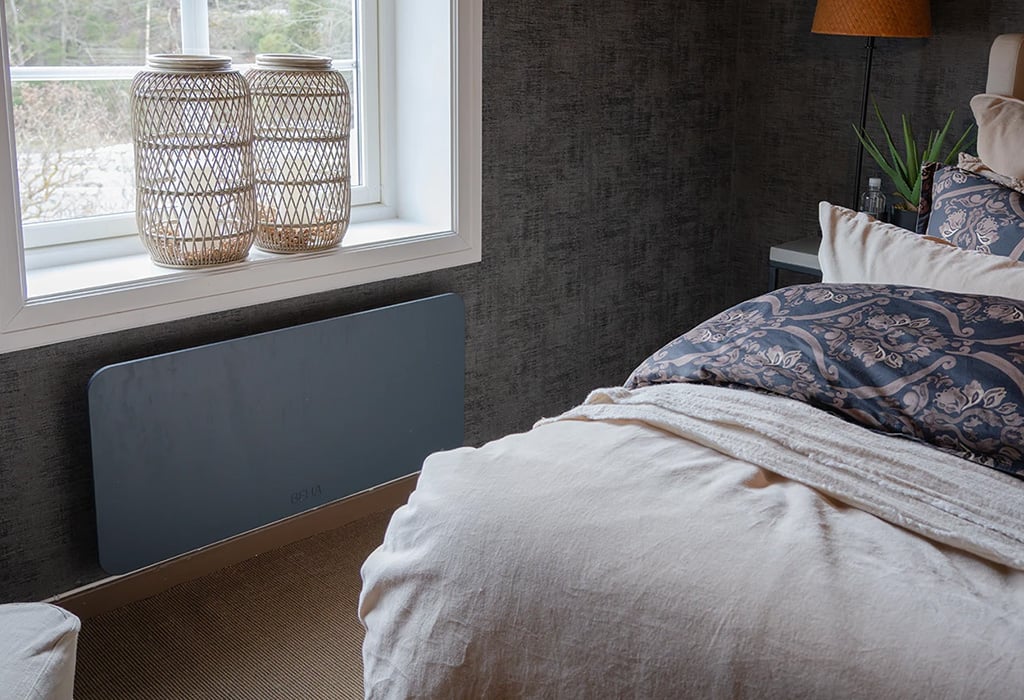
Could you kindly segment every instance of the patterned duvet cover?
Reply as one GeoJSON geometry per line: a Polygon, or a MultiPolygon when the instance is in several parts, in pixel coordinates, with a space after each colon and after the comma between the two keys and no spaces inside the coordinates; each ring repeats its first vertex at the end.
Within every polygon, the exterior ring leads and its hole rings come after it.
{"type": "Polygon", "coordinates": [[[629,388],[672,382],[694,382],[733,386],[774,393],[807,402],[871,429],[927,442],[964,458],[1024,479],[1024,303],[1001,297],[970,295],[891,285],[819,284],[789,287],[740,304],[717,315],[669,343],[641,364],[626,381],[629,388]]]}

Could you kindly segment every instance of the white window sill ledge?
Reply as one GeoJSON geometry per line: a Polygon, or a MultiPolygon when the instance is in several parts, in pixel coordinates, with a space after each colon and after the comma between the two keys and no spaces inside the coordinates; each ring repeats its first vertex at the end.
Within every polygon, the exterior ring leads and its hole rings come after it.
{"type": "Polygon", "coordinates": [[[188,269],[164,267],[153,263],[137,236],[118,242],[120,247],[134,252],[113,256],[99,256],[94,260],[62,264],[39,264],[26,271],[27,298],[30,303],[121,289],[133,286],[166,283],[171,284],[180,279],[223,272],[235,272],[264,265],[297,265],[301,268],[304,261],[312,257],[338,257],[365,249],[406,244],[425,237],[451,235],[451,231],[439,233],[432,227],[416,222],[396,219],[355,224],[350,225],[340,246],[332,249],[307,253],[277,254],[261,251],[254,246],[245,260],[225,265],[188,269]]]}
{"type": "Polygon", "coordinates": [[[468,237],[449,228],[398,219],[351,224],[341,246],[325,251],[288,255],[265,253],[254,248],[245,261],[228,265],[196,269],[176,269],[157,266],[143,253],[69,264],[35,268],[26,271],[26,299],[19,309],[1,319],[0,352],[8,351],[143,326],[472,263],[480,262],[479,223],[470,227],[468,237]]]}

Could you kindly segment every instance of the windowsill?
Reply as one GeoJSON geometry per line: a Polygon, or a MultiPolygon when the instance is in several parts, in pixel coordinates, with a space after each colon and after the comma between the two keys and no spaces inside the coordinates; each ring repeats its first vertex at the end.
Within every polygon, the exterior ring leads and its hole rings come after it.
{"type": "Polygon", "coordinates": [[[340,246],[327,250],[284,255],[261,251],[254,246],[245,260],[225,265],[188,269],[164,267],[153,262],[136,235],[120,243],[122,248],[137,249],[137,252],[112,257],[102,256],[83,262],[40,266],[26,271],[27,300],[29,304],[40,303],[57,299],[98,293],[142,285],[170,284],[205,275],[228,272],[240,273],[245,270],[271,265],[301,265],[311,258],[342,257],[362,250],[406,244],[423,239],[441,237],[452,234],[418,222],[395,219],[350,224],[340,246]]]}
{"type": "Polygon", "coordinates": [[[415,222],[392,219],[351,225],[341,246],[325,251],[283,256],[254,250],[246,261],[222,266],[185,270],[156,266],[146,253],[26,270],[26,283],[32,294],[0,319],[5,323],[0,338],[0,353],[165,322],[479,262],[480,258],[479,199],[478,194],[459,210],[462,223],[448,230],[415,222]]]}

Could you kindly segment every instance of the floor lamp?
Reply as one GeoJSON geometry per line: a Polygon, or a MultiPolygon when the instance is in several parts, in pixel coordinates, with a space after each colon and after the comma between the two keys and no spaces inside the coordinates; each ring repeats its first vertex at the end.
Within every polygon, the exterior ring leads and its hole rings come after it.
{"type": "MultiPolygon", "coordinates": [[[[864,76],[859,125],[862,132],[865,128],[872,62],[876,37],[893,38],[923,38],[931,35],[930,0],[818,0],[811,32],[821,34],[866,37],[864,76]]],[[[856,164],[856,173],[851,201],[852,208],[858,209],[864,149],[858,138],[858,152],[856,164]]]]}

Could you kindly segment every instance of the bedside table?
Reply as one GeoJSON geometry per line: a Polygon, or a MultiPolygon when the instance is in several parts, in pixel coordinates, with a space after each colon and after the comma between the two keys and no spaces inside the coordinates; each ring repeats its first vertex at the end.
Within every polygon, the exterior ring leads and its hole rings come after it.
{"type": "Polygon", "coordinates": [[[816,277],[820,279],[821,271],[817,256],[820,243],[820,236],[813,236],[780,244],[771,247],[769,261],[769,280],[770,292],[778,288],[778,275],[780,269],[789,270],[816,277]]]}

